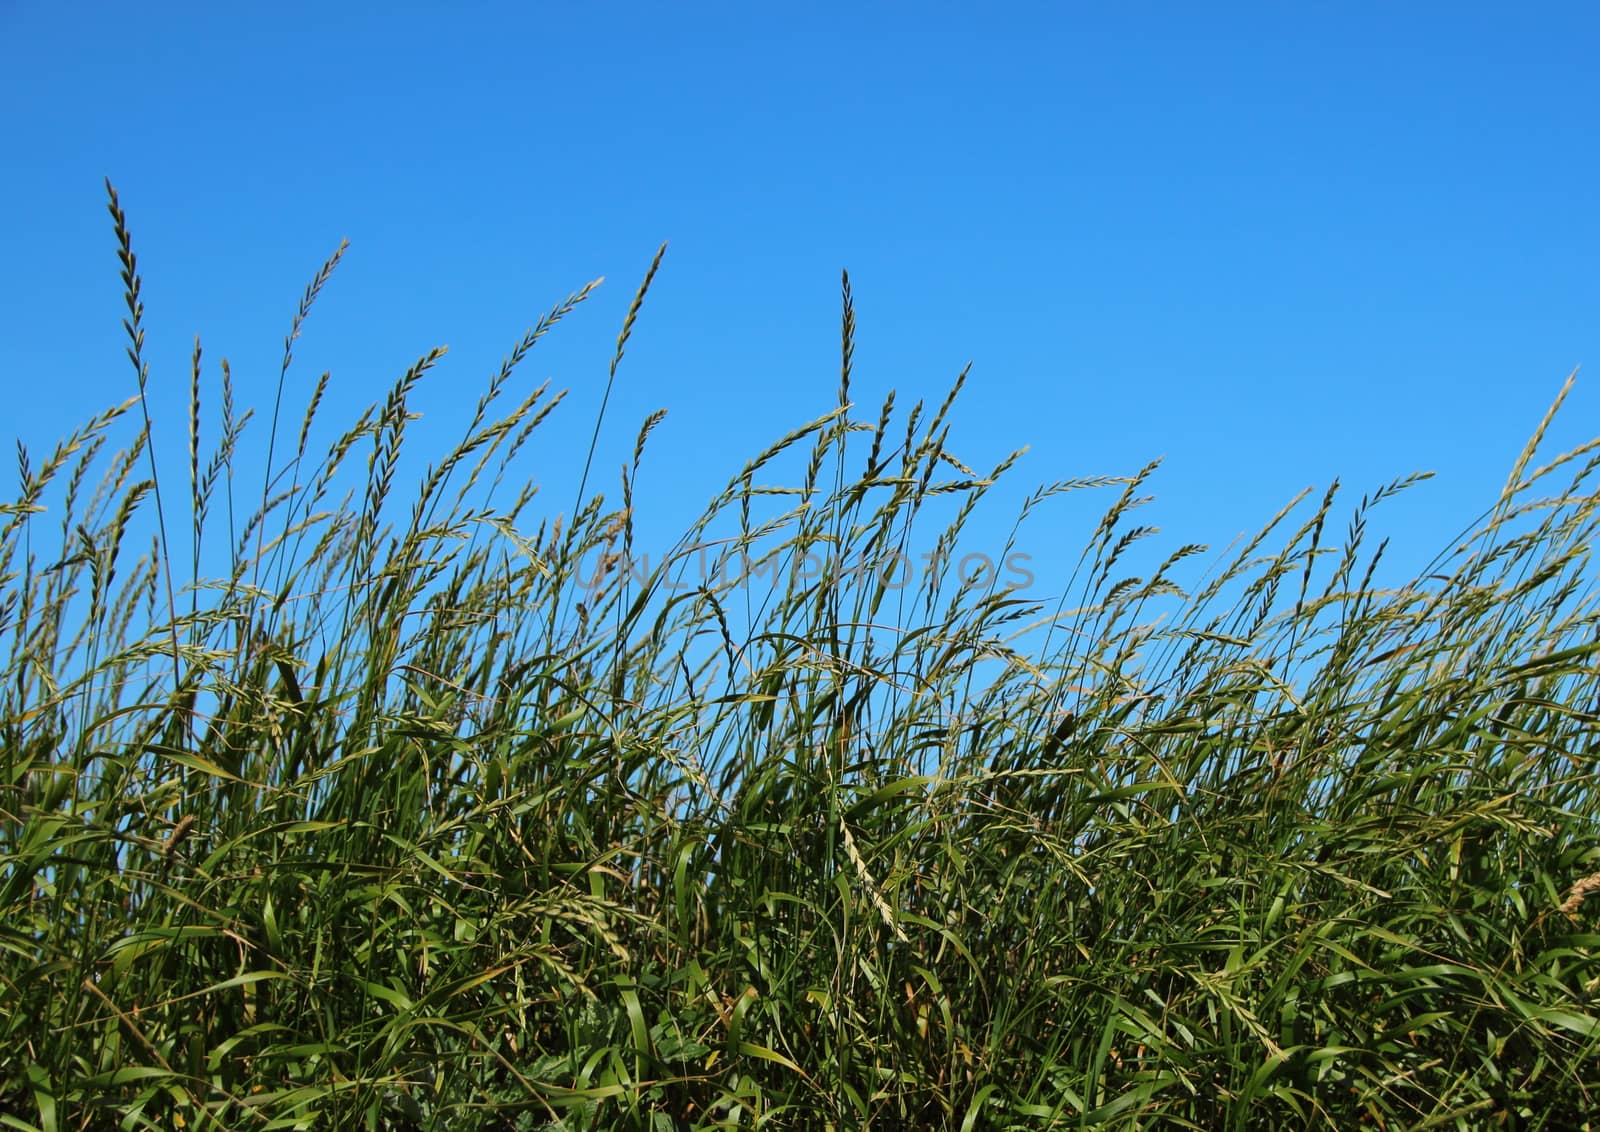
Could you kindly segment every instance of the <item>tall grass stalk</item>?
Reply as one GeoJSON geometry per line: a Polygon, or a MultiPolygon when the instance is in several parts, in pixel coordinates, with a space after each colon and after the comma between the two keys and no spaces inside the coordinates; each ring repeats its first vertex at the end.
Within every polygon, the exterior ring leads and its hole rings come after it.
{"type": "MultiPolygon", "coordinates": [[[[224,362],[216,444],[204,449],[202,349],[194,348],[187,450],[193,525],[186,561],[168,538],[147,403],[142,294],[125,217],[112,195],[138,396],[93,418],[38,461],[20,444],[16,501],[0,507],[0,1125],[14,1129],[584,1129],[1587,1128],[1600,1105],[1600,836],[1594,741],[1600,683],[1593,559],[1596,445],[1538,463],[1536,436],[1478,528],[1407,586],[1376,588],[1370,514],[1416,476],[1364,497],[1342,521],[1336,491],[1289,508],[1197,583],[1186,572],[1204,547],[1180,546],[1143,575],[1128,572],[1156,531],[1139,518],[1151,472],[1055,483],[1029,497],[1018,525],[1066,491],[1112,491],[1062,603],[946,569],[922,569],[905,589],[874,568],[929,544],[947,559],[997,476],[961,461],[949,444],[953,401],[859,416],[851,398],[855,313],[845,280],[839,401],[741,468],[665,561],[635,569],[633,491],[658,413],[642,427],[615,506],[583,487],[570,516],[538,518],[516,460],[559,401],[544,385],[517,397],[516,365],[591,289],[563,300],[518,343],[481,398],[465,435],[407,494],[398,479],[413,403],[441,352],[430,351],[325,448],[312,443],[328,376],[317,382],[291,451],[279,379],[265,469],[236,466],[245,427],[224,362]]],[[[342,246],[304,292],[283,360],[340,259],[342,246]]],[[[641,287],[619,340],[611,378],[645,296],[641,287]]]]}

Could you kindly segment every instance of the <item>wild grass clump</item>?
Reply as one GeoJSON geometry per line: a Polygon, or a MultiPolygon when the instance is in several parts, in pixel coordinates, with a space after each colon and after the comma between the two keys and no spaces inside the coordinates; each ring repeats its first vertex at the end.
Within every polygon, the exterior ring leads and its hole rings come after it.
{"type": "MultiPolygon", "coordinates": [[[[19,446],[20,491],[0,519],[0,1123],[12,1129],[485,1129],[1586,1128],[1600,1105],[1600,867],[1595,730],[1600,695],[1594,565],[1596,444],[1537,465],[1537,434],[1479,529],[1407,586],[1378,589],[1368,515],[1403,479],[1335,518],[1336,493],[1286,507],[1253,541],[1190,582],[1200,546],[1183,546],[1130,577],[1153,529],[1138,522],[1149,473],[1055,484],[1030,497],[1022,517],[1062,491],[1107,490],[1109,504],[1057,606],[989,578],[925,568],[903,589],[879,565],[953,551],[972,510],[1007,466],[975,472],[949,448],[952,402],[860,417],[849,399],[854,317],[846,281],[838,404],[744,466],[665,561],[637,570],[631,493],[655,415],[642,427],[615,506],[582,490],[571,515],[536,517],[515,460],[560,400],[544,387],[517,393],[516,365],[590,290],[556,305],[491,377],[464,438],[407,492],[396,471],[431,351],[331,444],[314,443],[326,375],[299,421],[272,413],[266,468],[251,474],[237,460],[247,423],[222,365],[220,425],[206,424],[212,382],[194,349],[185,485],[154,474],[140,277],[122,210],[112,195],[137,396],[92,420],[41,459],[19,446]]],[[[307,288],[285,344],[289,352],[338,254],[307,288]]],[[[649,279],[626,317],[617,359],[641,309],[649,279]]]]}

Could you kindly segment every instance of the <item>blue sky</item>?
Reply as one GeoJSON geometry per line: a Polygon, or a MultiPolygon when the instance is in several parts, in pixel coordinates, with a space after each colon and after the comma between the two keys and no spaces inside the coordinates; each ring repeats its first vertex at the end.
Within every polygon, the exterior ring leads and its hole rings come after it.
{"type": "MultiPolygon", "coordinates": [[[[520,378],[573,390],[525,467],[550,488],[548,512],[569,508],[618,326],[659,242],[671,244],[611,398],[598,476],[609,483],[645,414],[666,407],[638,493],[648,530],[664,544],[765,443],[831,407],[837,384],[839,270],[850,270],[858,306],[857,399],[870,417],[886,391],[937,401],[966,362],[974,363],[951,443],[974,466],[1031,445],[992,519],[1003,530],[1013,501],[1039,482],[1166,464],[1153,483],[1165,545],[1230,542],[1304,487],[1341,477],[1353,496],[1418,468],[1440,473],[1373,523],[1418,565],[1493,499],[1519,449],[1571,369],[1600,359],[1600,147],[1595,144],[1600,18],[1589,5],[1378,5],[765,4],[149,5],[2,3],[0,98],[10,175],[0,180],[0,305],[11,432],[40,451],[92,411],[132,393],[103,177],[122,192],[144,276],[159,441],[181,449],[190,344],[202,335],[210,378],[229,357],[242,403],[269,406],[282,339],[302,287],[343,237],[352,247],[298,344],[288,403],[298,406],[322,369],[335,381],[324,420],[347,423],[430,345],[452,348],[417,403],[423,458],[455,437],[477,391],[529,324],[566,294],[604,274],[605,287],[531,355],[520,378]]],[[[1093,517],[1070,507],[1046,515],[1025,544],[1044,563],[1080,547],[1093,517]]],[[[1581,378],[1551,444],[1569,446],[1597,434],[1595,376],[1581,378]]]]}

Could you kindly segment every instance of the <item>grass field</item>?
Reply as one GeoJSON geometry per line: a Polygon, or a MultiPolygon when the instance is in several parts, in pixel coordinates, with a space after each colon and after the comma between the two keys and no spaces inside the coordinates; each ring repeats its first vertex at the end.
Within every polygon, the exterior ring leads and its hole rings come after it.
{"type": "MultiPolygon", "coordinates": [[[[22,448],[17,498],[0,509],[0,1122],[12,1129],[1280,1129],[1584,1129],[1600,1106],[1600,802],[1595,774],[1600,665],[1593,543],[1600,442],[1550,458],[1533,438],[1477,529],[1404,587],[1374,585],[1383,490],[1350,505],[1332,492],[1300,501],[1206,572],[1196,545],[1152,554],[1141,475],[1049,485],[1024,510],[1068,491],[1102,492],[1107,508],[1060,602],[931,569],[901,588],[873,568],[903,552],[952,548],[1001,468],[972,470],[948,446],[954,402],[860,413],[850,400],[854,317],[845,283],[838,404],[744,466],[669,559],[638,576],[631,487],[655,417],[645,423],[615,504],[585,486],[565,521],[539,514],[515,457],[560,399],[515,380],[515,366],[589,290],[556,305],[488,382],[467,435],[412,487],[395,481],[410,409],[433,353],[325,448],[317,406],[251,423],[276,437],[263,468],[238,466],[244,415],[195,354],[186,481],[153,475],[140,279],[123,213],[111,194],[138,395],[43,453],[22,448]]],[[[335,265],[336,254],[305,291],[283,359],[335,265]]],[[[617,362],[647,294],[647,277],[618,337],[617,362]]]]}

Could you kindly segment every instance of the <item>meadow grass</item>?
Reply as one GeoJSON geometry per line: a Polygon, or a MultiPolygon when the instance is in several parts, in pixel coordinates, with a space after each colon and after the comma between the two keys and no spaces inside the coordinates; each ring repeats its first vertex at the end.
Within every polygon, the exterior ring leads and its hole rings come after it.
{"type": "MultiPolygon", "coordinates": [[[[19,444],[21,490],[0,512],[0,1125],[14,1129],[905,1129],[1588,1128],[1600,1085],[1600,804],[1596,790],[1595,444],[1540,463],[1542,424],[1479,527],[1406,586],[1377,588],[1368,514],[1405,479],[1338,513],[1336,492],[1297,502],[1193,582],[1202,547],[1185,545],[1130,576],[1154,531],[1138,521],[1149,473],[1052,484],[1029,497],[1017,528],[1053,494],[1101,490],[1109,504],[1059,602],[930,568],[900,588],[875,567],[928,545],[949,554],[997,475],[970,469],[948,446],[954,401],[859,416],[850,396],[854,314],[845,280],[838,403],[742,467],[667,558],[637,571],[632,491],[655,415],[643,424],[615,506],[583,486],[569,515],[536,517],[515,458],[560,400],[544,386],[522,395],[515,367],[590,288],[552,308],[490,379],[464,437],[407,493],[396,477],[414,397],[440,352],[425,354],[350,428],[317,446],[325,374],[299,419],[285,416],[280,376],[264,469],[238,467],[246,421],[222,366],[220,424],[204,425],[202,351],[193,352],[186,485],[155,475],[140,278],[123,211],[111,193],[137,394],[37,458],[19,444]]],[[[285,376],[300,329],[340,253],[307,287],[284,346],[285,376]]],[[[619,334],[612,378],[660,260],[659,254],[619,334]]]]}

